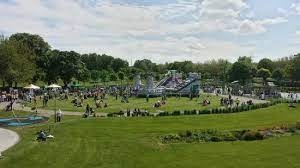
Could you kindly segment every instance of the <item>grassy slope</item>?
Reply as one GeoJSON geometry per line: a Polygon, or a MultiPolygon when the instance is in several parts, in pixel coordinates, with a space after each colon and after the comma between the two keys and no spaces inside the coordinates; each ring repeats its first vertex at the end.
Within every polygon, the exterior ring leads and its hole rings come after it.
{"type": "Polygon", "coordinates": [[[14,115],[15,114],[17,117],[26,116],[33,114],[29,112],[25,112],[15,111],[13,115],[13,113],[10,111],[8,112],[4,111],[0,111],[0,118],[7,118],[14,117],[14,115]]]}
{"type": "MultiPolygon", "coordinates": [[[[208,106],[203,106],[198,103],[201,102],[208,96],[202,96],[198,99],[194,99],[190,102],[189,98],[183,97],[179,100],[174,97],[170,98],[167,99],[167,104],[159,108],[155,108],[153,107],[154,103],[161,99],[160,97],[156,98],[150,98],[148,103],[147,103],[145,98],[131,98],[129,99],[129,103],[121,103],[121,99],[115,100],[115,98],[111,96],[110,95],[108,102],[109,106],[108,108],[96,109],[95,107],[95,103],[92,98],[89,99],[84,101],[85,105],[88,103],[91,105],[96,112],[118,112],[121,110],[127,110],[128,108],[132,109],[136,108],[140,108],[142,110],[146,109],[151,112],[156,112],[157,110],[168,111],[173,111],[176,109],[188,110],[199,109],[208,109],[216,107],[220,106],[219,105],[219,98],[215,96],[211,96],[208,98],[211,102],[212,104],[208,106]]],[[[83,112],[85,111],[85,106],[83,107],[74,107],[72,103],[71,102],[71,97],[70,100],[66,101],[57,101],[57,107],[64,111],[68,111],[83,112]]],[[[55,106],[54,105],[54,101],[50,100],[46,109],[50,109],[53,110],[55,106]]],[[[38,101],[37,107],[42,109],[42,101],[38,101]]]]}
{"type": "Polygon", "coordinates": [[[289,109],[286,104],[281,104],[266,109],[262,109],[250,112],[222,115],[183,116],[179,117],[137,118],[118,118],[78,119],[74,117],[65,119],[64,123],[57,125],[53,133],[56,137],[55,141],[44,143],[38,143],[32,140],[35,132],[41,128],[47,128],[46,125],[37,126],[32,128],[18,129],[24,139],[17,145],[5,153],[7,158],[0,161],[0,167],[11,168],[32,167],[54,167],[58,168],[63,167],[107,167],[111,168],[116,167],[138,167],[152,168],[169,167],[226,167],[230,168],[235,167],[265,167],[300,167],[300,136],[283,137],[276,139],[252,142],[229,142],[194,144],[175,144],[163,145],[159,143],[156,137],[159,135],[190,129],[215,128],[228,130],[246,128],[259,128],[300,121],[300,106],[296,109],[289,109]]]}

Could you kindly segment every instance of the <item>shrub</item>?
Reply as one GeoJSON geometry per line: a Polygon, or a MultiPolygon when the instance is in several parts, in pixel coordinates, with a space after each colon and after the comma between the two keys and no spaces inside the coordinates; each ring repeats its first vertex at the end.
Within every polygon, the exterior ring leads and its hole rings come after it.
{"type": "Polygon", "coordinates": [[[300,122],[297,122],[295,127],[296,129],[300,129],[300,122]]]}
{"type": "Polygon", "coordinates": [[[214,136],[210,138],[210,141],[215,142],[219,142],[223,140],[219,137],[215,136],[214,136]]]}
{"type": "Polygon", "coordinates": [[[177,110],[173,112],[172,115],[177,116],[181,115],[180,114],[180,111],[177,110]]]}
{"type": "Polygon", "coordinates": [[[162,112],[157,115],[159,116],[169,116],[169,113],[167,112],[162,112]]]}
{"type": "Polygon", "coordinates": [[[263,138],[263,136],[260,132],[256,131],[248,131],[244,133],[242,137],[242,140],[250,141],[257,140],[262,140],[263,138]]]}
{"type": "Polygon", "coordinates": [[[191,115],[196,115],[197,113],[197,111],[195,109],[191,111],[191,115]]]}

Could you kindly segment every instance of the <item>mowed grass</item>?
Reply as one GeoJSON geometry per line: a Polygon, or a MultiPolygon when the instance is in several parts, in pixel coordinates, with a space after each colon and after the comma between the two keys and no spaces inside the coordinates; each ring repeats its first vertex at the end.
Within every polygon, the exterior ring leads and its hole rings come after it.
{"type": "Polygon", "coordinates": [[[14,112],[14,113],[10,111],[0,111],[0,118],[6,118],[15,117],[19,117],[31,115],[33,114],[30,112],[15,111],[14,112]]]}
{"type": "MultiPolygon", "coordinates": [[[[190,110],[209,109],[217,107],[220,105],[220,100],[219,102],[220,97],[214,96],[203,95],[198,98],[191,100],[189,98],[185,97],[178,98],[174,97],[167,98],[166,104],[158,108],[154,108],[154,103],[160,100],[161,102],[161,97],[154,98],[150,98],[148,103],[145,98],[129,98],[129,103],[122,103],[120,96],[117,101],[114,96],[108,96],[108,100],[103,101],[109,103],[107,108],[96,108],[94,98],[85,99],[83,107],[76,107],[71,103],[72,97],[69,98],[69,100],[57,100],[56,103],[57,107],[64,111],[80,112],[84,112],[87,104],[88,104],[97,112],[118,112],[121,110],[125,111],[128,109],[135,110],[133,109],[147,110],[150,112],[165,111],[169,111],[173,112],[175,110],[190,110]],[[211,100],[211,104],[207,106],[202,106],[202,102],[206,99],[211,100]]],[[[44,108],[42,106],[42,100],[38,99],[37,103],[37,107],[43,109],[54,110],[55,106],[54,100],[52,99],[48,102],[48,106],[44,108]]],[[[28,106],[34,107],[33,103],[28,106]]],[[[102,107],[105,105],[102,103],[102,107]]]]}
{"type": "Polygon", "coordinates": [[[64,118],[63,122],[52,127],[52,134],[56,137],[55,140],[44,143],[39,143],[34,141],[35,133],[42,128],[47,129],[49,124],[38,125],[33,127],[13,128],[19,132],[22,138],[21,142],[4,153],[6,159],[0,160],[0,167],[7,168],[76,168],[90,168],[94,167],[117,168],[176,168],[180,167],[185,168],[199,167],[214,168],[251,168],[255,167],[272,168],[276,167],[281,168],[296,167],[300,167],[300,136],[298,135],[287,137],[274,138],[261,141],[241,142],[199,143],[187,144],[183,143],[175,144],[161,144],[157,137],[161,135],[188,130],[212,128],[223,130],[232,130],[248,128],[253,129],[267,127],[284,124],[292,124],[300,120],[300,105],[296,108],[288,108],[286,104],[280,104],[268,108],[252,111],[239,113],[219,115],[212,115],[141,118],[143,117],[129,118],[97,118],[81,119],[78,117],[70,117],[64,118]]]}

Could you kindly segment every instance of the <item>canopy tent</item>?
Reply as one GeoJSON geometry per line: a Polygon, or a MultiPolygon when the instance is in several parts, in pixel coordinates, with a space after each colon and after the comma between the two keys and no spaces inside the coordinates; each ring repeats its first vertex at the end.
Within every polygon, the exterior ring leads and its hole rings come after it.
{"type": "Polygon", "coordinates": [[[82,86],[78,83],[74,84],[72,84],[71,87],[76,88],[80,87],[82,86]]]}
{"type": "Polygon", "coordinates": [[[36,90],[40,89],[40,87],[32,84],[29,85],[24,87],[24,89],[31,89],[36,90]]]}
{"type": "Polygon", "coordinates": [[[47,86],[47,88],[54,88],[52,89],[57,88],[61,88],[61,86],[54,84],[50,84],[52,85],[47,86]]]}

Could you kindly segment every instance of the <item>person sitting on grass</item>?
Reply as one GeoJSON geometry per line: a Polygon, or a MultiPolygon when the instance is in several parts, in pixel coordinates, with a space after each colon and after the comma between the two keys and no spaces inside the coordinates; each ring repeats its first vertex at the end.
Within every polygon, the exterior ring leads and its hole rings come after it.
{"type": "Polygon", "coordinates": [[[97,109],[98,108],[103,108],[101,106],[101,102],[98,98],[95,103],[97,109]]]}
{"type": "Polygon", "coordinates": [[[90,115],[94,114],[95,112],[91,106],[90,109],[90,115]]]}
{"type": "Polygon", "coordinates": [[[202,102],[203,107],[204,106],[206,106],[210,104],[210,101],[206,99],[202,102]]]}
{"type": "Polygon", "coordinates": [[[46,135],[45,131],[43,130],[42,130],[38,133],[37,138],[37,140],[40,141],[46,141],[47,136],[46,135]]]}
{"type": "Polygon", "coordinates": [[[157,108],[161,107],[161,102],[159,101],[157,101],[154,105],[155,108],[157,108]]]}

